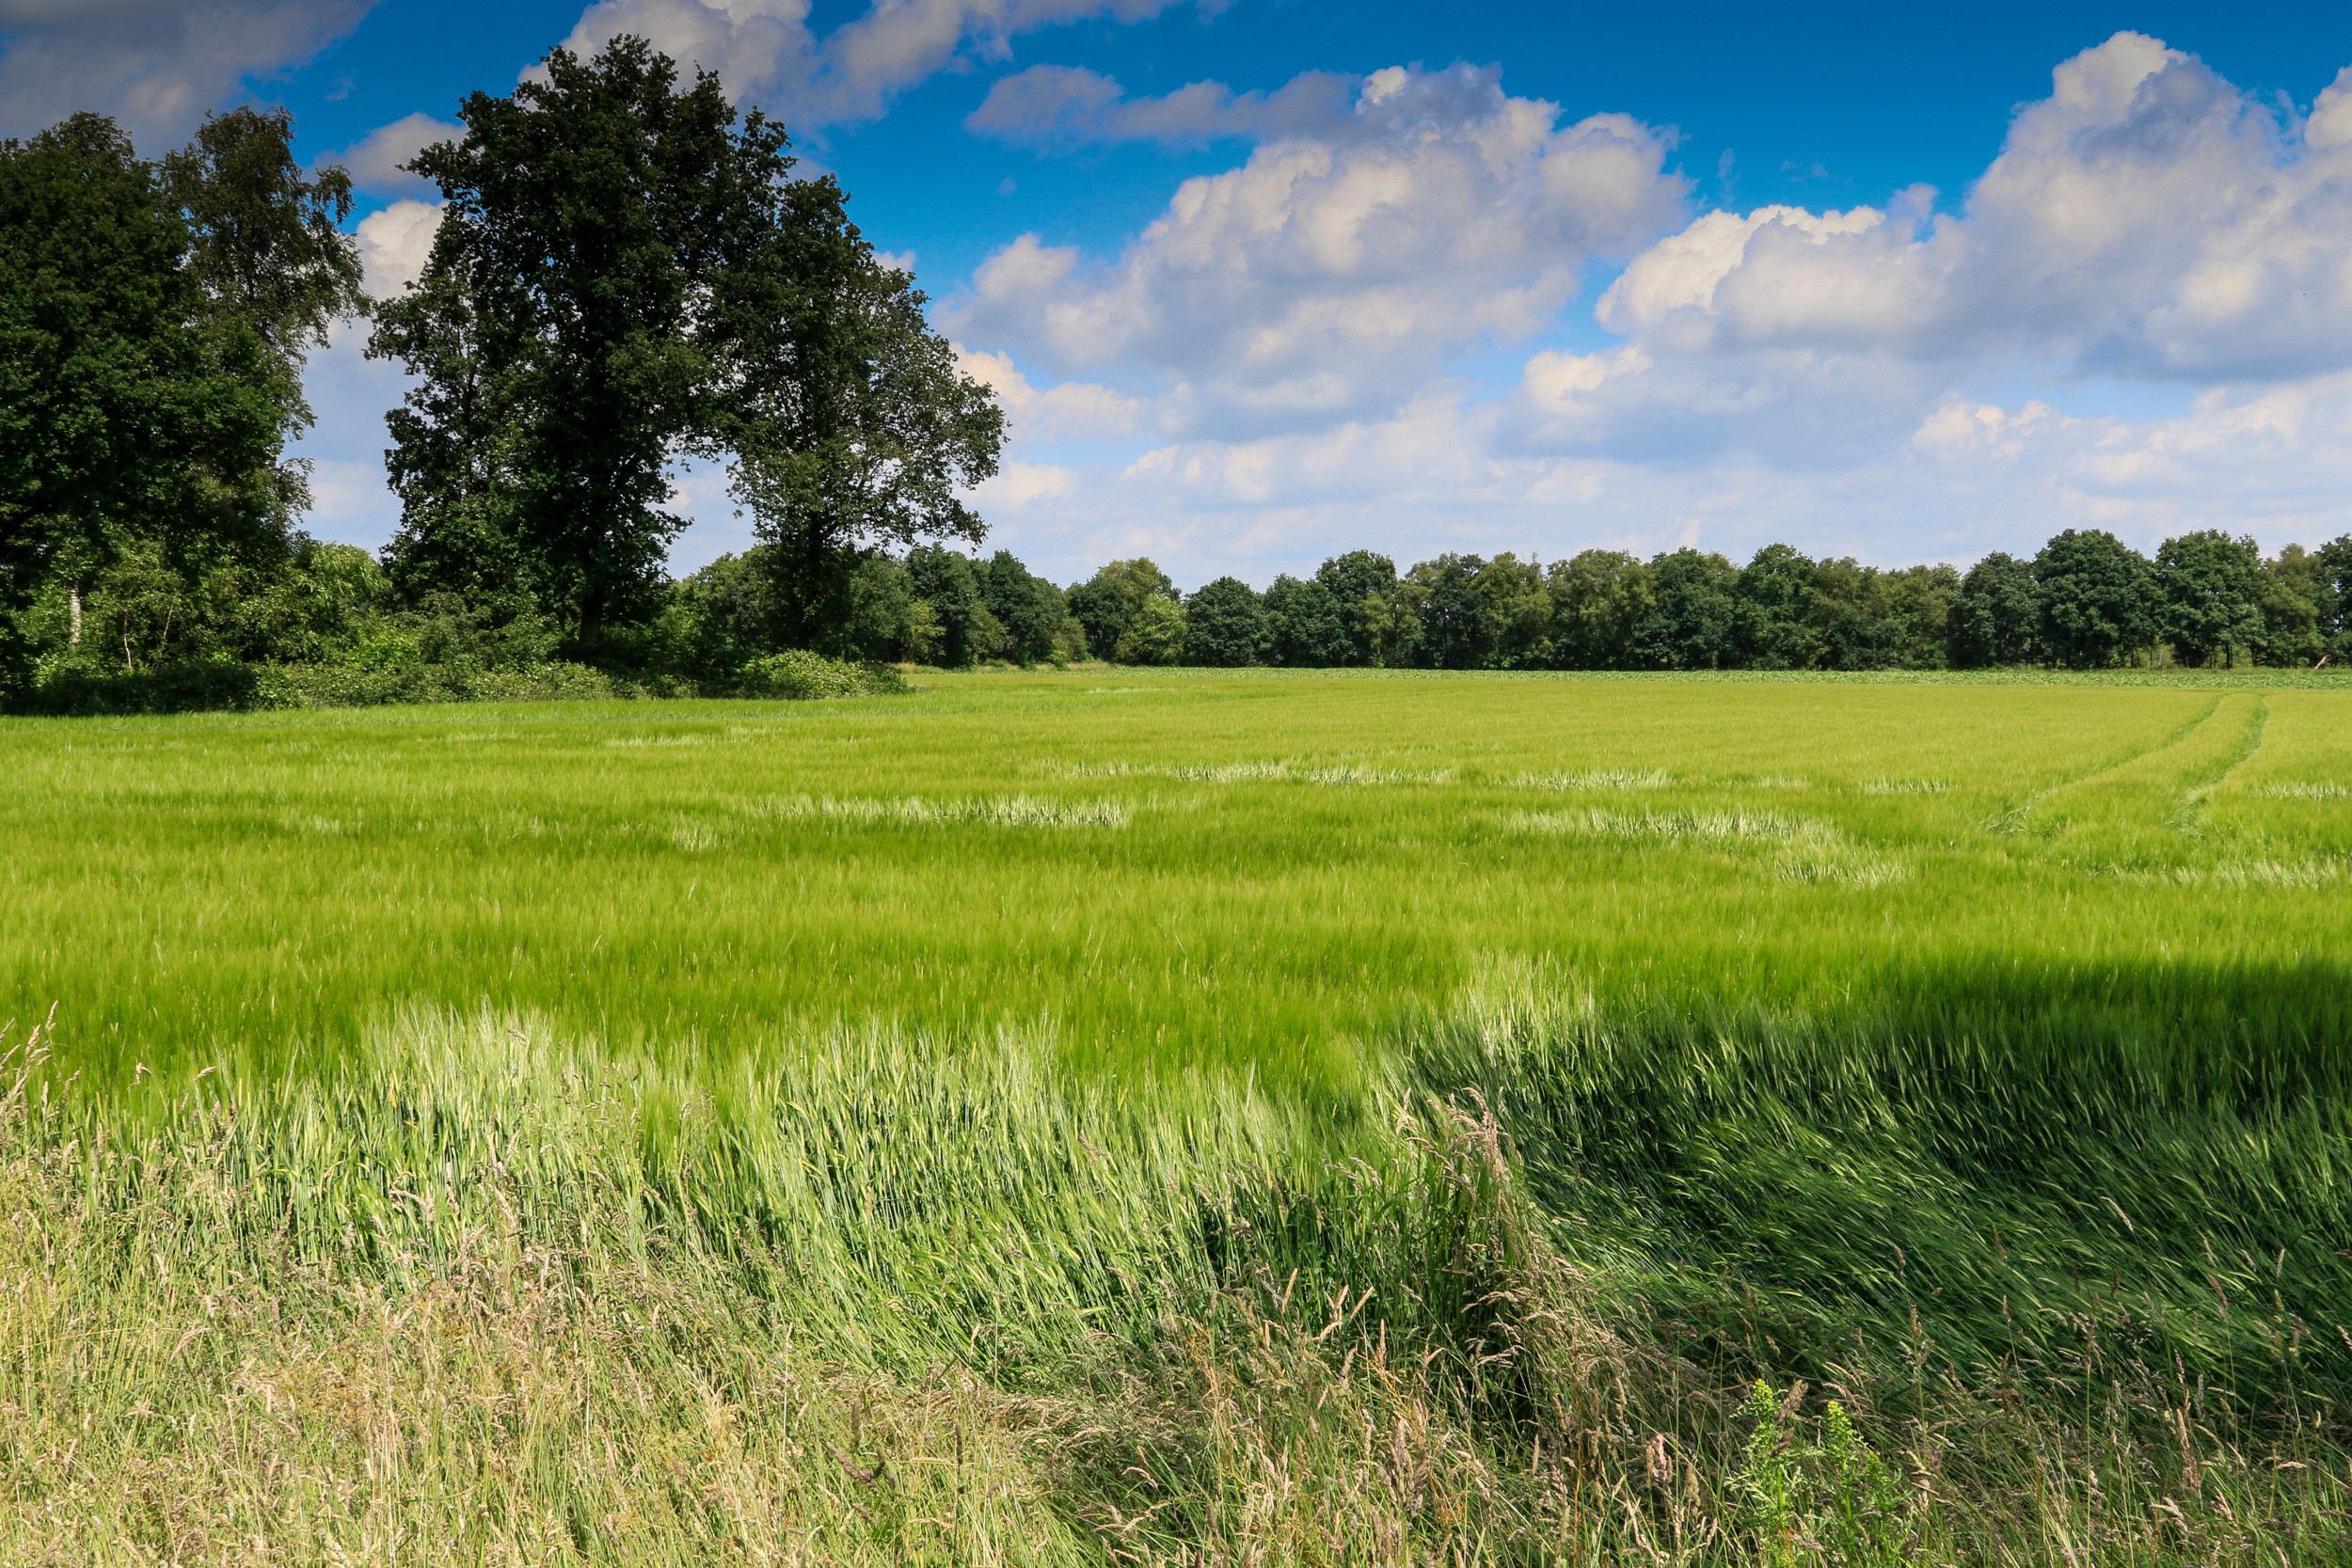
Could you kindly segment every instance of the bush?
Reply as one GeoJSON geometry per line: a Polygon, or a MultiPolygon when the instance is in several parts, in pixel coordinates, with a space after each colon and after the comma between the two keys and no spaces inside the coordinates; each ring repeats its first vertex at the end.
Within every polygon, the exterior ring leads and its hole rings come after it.
{"type": "Polygon", "coordinates": [[[639,691],[586,666],[548,661],[515,669],[485,669],[470,663],[431,664],[413,661],[383,666],[345,664],[255,664],[212,661],[172,664],[132,673],[94,673],[79,668],[52,671],[8,705],[15,712],[46,716],[87,716],[364,706],[413,703],[502,702],[608,699],[639,695],[639,691]]]}
{"type": "Polygon", "coordinates": [[[740,696],[808,700],[902,692],[909,689],[904,679],[887,666],[856,664],[804,651],[792,650],[755,659],[745,665],[738,681],[740,696]]]}

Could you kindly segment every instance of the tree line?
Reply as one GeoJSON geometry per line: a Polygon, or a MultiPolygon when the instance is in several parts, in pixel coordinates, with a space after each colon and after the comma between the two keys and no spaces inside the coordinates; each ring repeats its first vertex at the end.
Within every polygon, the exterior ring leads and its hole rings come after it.
{"type": "Polygon", "coordinates": [[[1442,554],[1399,574],[1389,557],[1361,549],[1326,560],[1311,578],[1278,577],[1263,594],[1228,576],[1184,595],[1150,560],[1113,562],[1066,595],[1089,648],[1120,662],[1152,664],[1614,670],[1885,670],[2047,665],[2088,670],[2150,663],[2313,665],[2352,655],[2352,534],[2310,550],[2292,544],[2266,560],[2251,539],[2201,530],[2165,541],[2151,560],[2103,530],[2067,530],[2027,561],[1994,551],[1963,572],[1945,564],[1883,570],[1771,544],[1741,566],[1721,555],[1685,547],[1644,559],[1595,548],[1546,565],[1512,555],[1442,554]]]}
{"type": "Polygon", "coordinates": [[[363,295],[349,178],[295,161],[290,116],[246,108],[209,118],[189,146],[150,162],[108,119],[80,114],[26,141],[0,143],[0,701],[40,706],[101,684],[134,703],[144,683],[203,702],[239,670],[268,666],[343,673],[377,690],[449,689],[468,673],[588,663],[652,691],[741,689],[746,670],[784,653],[954,666],[1097,657],[1139,664],[1618,669],[1883,669],[2152,662],[2311,664],[2344,656],[2352,537],[2265,559],[2251,542],[2207,530],[2167,541],[2151,561],[2101,531],[2067,531],[2029,559],[1884,571],[1771,545],[1743,565],[1689,547],[1651,557],[1592,549],[1559,562],[1446,553],[1407,568],[1359,549],[1259,591],[1229,576],[1184,594],[1150,560],[1117,561],[1065,590],[999,548],[961,497],[997,469],[1002,411],[926,322],[924,295],[860,234],[835,180],[799,176],[784,130],[632,37],[586,60],[560,48],[509,95],[471,94],[457,111],[463,133],[412,161],[445,203],[421,278],[389,300],[363,295]],[[302,371],[337,321],[366,317],[369,354],[403,364],[412,388],[388,420],[399,531],[378,556],[302,534],[310,474],[285,449],[311,421],[302,371]],[[668,576],[674,475],[687,459],[718,463],[760,543],[678,581],[668,576]]]}

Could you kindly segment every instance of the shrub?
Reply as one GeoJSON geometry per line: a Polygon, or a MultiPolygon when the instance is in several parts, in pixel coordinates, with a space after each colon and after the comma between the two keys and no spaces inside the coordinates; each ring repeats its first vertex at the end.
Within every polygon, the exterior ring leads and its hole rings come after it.
{"type": "Polygon", "coordinates": [[[898,692],[908,689],[903,678],[886,666],[856,664],[804,651],[791,650],[750,661],[739,675],[739,691],[745,696],[809,700],[898,692]]]}

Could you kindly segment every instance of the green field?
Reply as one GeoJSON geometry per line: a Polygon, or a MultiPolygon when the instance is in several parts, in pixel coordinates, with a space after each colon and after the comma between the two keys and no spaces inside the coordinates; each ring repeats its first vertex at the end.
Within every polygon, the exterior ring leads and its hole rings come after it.
{"type": "Polygon", "coordinates": [[[1502,956],[1542,957],[1606,992],[1814,1006],[1950,984],[2153,989],[2197,1002],[2215,977],[2305,973],[2341,952],[2352,815],[2352,692],[2086,687],[1156,678],[1120,673],[938,677],[921,697],[809,705],[684,704],[429,709],[0,726],[0,832],[17,891],[0,916],[0,989],[19,1014],[58,1001],[65,1054],[107,1073],[325,1053],[413,1006],[523,1008],[610,1043],[721,1053],[815,1023],[879,1019],[959,1033],[1039,1024],[1087,1063],[1136,1073],[1210,1064],[1316,1089],[1351,1083],[1364,1042],[1502,956]]]}
{"type": "Polygon", "coordinates": [[[11,1560],[119,1552],[135,1560],[828,1560],[2191,1562],[2343,1560],[2352,1449],[2352,689],[2317,679],[1998,681],[1349,678],[1089,672],[927,676],[917,695],[817,703],[557,704],[0,724],[9,898],[0,909],[0,1018],[55,1019],[8,1132],[0,1425],[11,1560]]]}

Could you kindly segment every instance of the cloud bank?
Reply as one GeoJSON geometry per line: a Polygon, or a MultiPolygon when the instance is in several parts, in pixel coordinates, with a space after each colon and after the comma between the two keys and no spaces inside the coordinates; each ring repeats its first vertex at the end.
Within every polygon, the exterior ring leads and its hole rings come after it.
{"type": "MultiPolygon", "coordinates": [[[[877,119],[897,93],[941,71],[1008,58],[1012,37],[1058,24],[1103,17],[1120,23],[1136,23],[1172,8],[1178,0],[876,0],[864,14],[819,38],[809,26],[809,0],[596,0],[565,41],[574,51],[591,53],[622,32],[642,35],[683,63],[715,71],[738,100],[755,102],[796,129],[877,119]]],[[[1223,8],[1216,0],[1196,0],[1197,8],[1211,14],[1223,8]]]]}
{"type": "Polygon", "coordinates": [[[1184,182],[1166,211],[1112,261],[1099,263],[1025,234],[992,256],[941,314],[964,341],[1004,346],[1059,375],[1111,372],[1154,386],[1156,422],[1171,432],[1233,434],[1373,417],[1398,406],[1460,351],[1486,340],[1518,341],[1550,324],[1595,260],[1622,259],[1679,220],[1688,182],[1663,169],[1670,138],[1624,116],[1600,115],[1563,126],[1554,105],[1504,95],[1493,72],[1462,69],[1432,73],[1394,68],[1366,77],[1338,135],[1288,135],[1261,145],[1239,170],[1184,182]]]}
{"type": "Polygon", "coordinates": [[[151,141],[183,141],[209,111],[232,101],[246,76],[302,60],[357,25],[374,0],[220,0],[199,8],[173,0],[0,0],[0,135],[28,135],[79,110],[113,115],[144,149],[151,141]]]}
{"type": "Polygon", "coordinates": [[[2145,544],[2189,526],[2250,530],[2272,545],[2352,530],[2352,67],[2302,114],[2239,91],[2195,57],[2126,32],[2058,66],[2049,96],[2018,111],[2001,151],[1951,211],[1920,187],[1870,206],[1692,213],[1666,131],[1611,115],[1565,123],[1552,105],[1505,95],[1492,71],[1376,71],[1343,104],[1321,77],[1259,97],[1203,84],[1139,102],[1091,73],[1037,69],[1000,80],[970,122],[980,133],[1046,148],[1120,139],[1257,139],[1241,168],[1188,182],[1117,258],[1094,259],[1024,235],[993,254],[942,314],[1009,394],[1020,460],[1061,475],[983,495],[1006,531],[1081,565],[1111,549],[1152,548],[1193,576],[1296,569],[1327,550],[1385,539],[1416,557],[1445,548],[1708,546],[1740,555],[1773,538],[1875,560],[1965,559],[1991,547],[2031,548],[2060,527],[2106,526],[2145,544]],[[1498,390],[1462,369],[1516,345],[1518,372],[1498,390]],[[1587,307],[1581,280],[1613,260],[1624,266],[1587,307]]]}

